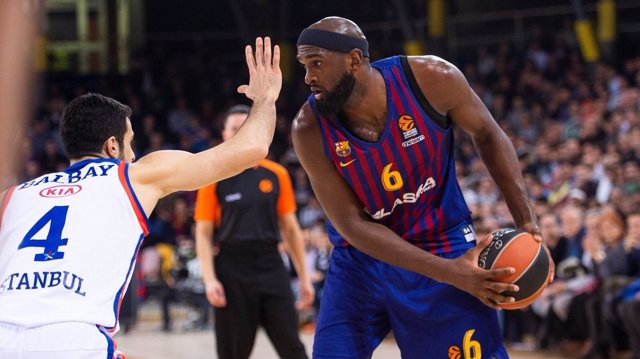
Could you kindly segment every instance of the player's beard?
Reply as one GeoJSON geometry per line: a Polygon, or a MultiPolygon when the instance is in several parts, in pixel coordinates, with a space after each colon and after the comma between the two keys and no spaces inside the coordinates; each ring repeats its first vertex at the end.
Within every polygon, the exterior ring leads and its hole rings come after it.
{"type": "Polygon", "coordinates": [[[332,91],[326,92],[323,99],[315,101],[316,105],[316,109],[322,116],[330,116],[339,112],[347,101],[353,90],[356,82],[355,77],[351,72],[345,72],[332,91]]]}

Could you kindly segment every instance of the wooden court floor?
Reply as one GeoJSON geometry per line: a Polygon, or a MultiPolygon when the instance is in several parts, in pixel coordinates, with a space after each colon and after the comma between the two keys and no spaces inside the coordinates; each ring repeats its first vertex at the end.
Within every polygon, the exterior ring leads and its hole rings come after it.
{"type": "MultiPolygon", "coordinates": [[[[123,351],[128,359],[217,359],[214,347],[214,337],[212,329],[198,330],[186,330],[181,323],[179,310],[172,310],[172,318],[177,313],[178,320],[174,320],[174,330],[167,333],[160,330],[159,308],[152,306],[144,306],[139,317],[139,321],[135,328],[125,334],[121,330],[115,337],[119,349],[123,351]]],[[[260,330],[250,359],[279,359],[276,353],[264,332],[260,330]]],[[[388,339],[383,342],[374,353],[373,359],[400,359],[401,357],[394,340],[388,339]]],[[[515,359],[550,359],[571,358],[567,356],[561,356],[557,353],[522,351],[509,350],[510,358],[515,359]]],[[[301,331],[301,338],[310,354],[313,341],[313,336],[311,332],[301,331]]]]}
{"type": "MultiPolygon", "coordinates": [[[[124,352],[128,359],[173,359],[177,358],[192,359],[217,359],[212,331],[164,333],[157,330],[136,329],[124,335],[118,334],[116,340],[119,348],[124,352]]],[[[257,339],[250,359],[279,359],[264,332],[260,331],[257,339]]],[[[400,353],[393,340],[385,340],[374,353],[373,359],[401,359],[400,353]]],[[[557,354],[515,351],[509,351],[511,359],[554,359],[567,358],[557,354]]],[[[312,345],[313,339],[311,334],[302,334],[301,337],[309,353],[312,345]]]]}

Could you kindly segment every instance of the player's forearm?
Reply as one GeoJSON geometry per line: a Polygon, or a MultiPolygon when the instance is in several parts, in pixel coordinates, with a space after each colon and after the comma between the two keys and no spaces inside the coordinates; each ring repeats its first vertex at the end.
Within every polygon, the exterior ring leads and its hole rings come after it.
{"type": "Polygon", "coordinates": [[[172,173],[177,172],[185,175],[175,177],[169,185],[165,195],[176,190],[194,190],[213,182],[233,176],[256,164],[267,156],[269,147],[274,133],[276,113],[275,100],[265,100],[255,103],[248,118],[244,124],[232,138],[213,148],[193,155],[186,153],[174,159],[175,165],[166,170],[172,173]]]}
{"type": "Polygon", "coordinates": [[[387,263],[425,276],[444,283],[452,284],[451,269],[447,267],[448,260],[432,254],[411,244],[399,236],[387,227],[380,224],[362,219],[342,221],[342,226],[332,219],[332,221],[340,233],[342,233],[350,244],[372,257],[387,263]]]}
{"type": "Polygon", "coordinates": [[[256,100],[251,108],[249,116],[243,125],[234,136],[229,141],[235,142],[237,146],[250,147],[251,150],[247,162],[256,162],[266,157],[268,150],[273,138],[277,113],[276,112],[275,100],[264,99],[266,100],[256,100]]]}
{"type": "Polygon", "coordinates": [[[484,136],[477,136],[473,137],[474,143],[476,148],[505,199],[509,209],[517,226],[522,226],[527,223],[535,222],[535,215],[533,209],[530,204],[525,184],[522,175],[515,150],[509,138],[500,130],[500,132],[488,134],[484,136]]]}

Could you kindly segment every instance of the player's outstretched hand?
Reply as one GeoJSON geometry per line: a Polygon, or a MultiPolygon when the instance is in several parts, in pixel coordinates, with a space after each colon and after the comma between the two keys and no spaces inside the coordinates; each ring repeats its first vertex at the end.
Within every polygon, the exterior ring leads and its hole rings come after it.
{"type": "Polygon", "coordinates": [[[238,92],[242,93],[255,102],[268,101],[276,101],[279,95],[282,85],[282,76],[280,68],[280,48],[276,44],[272,50],[271,40],[268,36],[264,38],[258,37],[255,44],[255,55],[251,46],[247,45],[245,49],[245,55],[250,77],[249,84],[242,85],[238,88],[238,92]]]}
{"type": "Polygon", "coordinates": [[[491,236],[487,236],[478,242],[476,247],[471,249],[461,256],[452,260],[452,281],[450,284],[461,290],[465,291],[477,298],[486,305],[495,309],[499,309],[498,303],[509,303],[514,302],[515,298],[500,294],[505,291],[518,291],[519,289],[516,285],[512,284],[499,282],[498,279],[509,275],[515,272],[515,268],[510,267],[486,270],[478,266],[479,255],[486,246],[490,244],[491,240],[491,236]]]}

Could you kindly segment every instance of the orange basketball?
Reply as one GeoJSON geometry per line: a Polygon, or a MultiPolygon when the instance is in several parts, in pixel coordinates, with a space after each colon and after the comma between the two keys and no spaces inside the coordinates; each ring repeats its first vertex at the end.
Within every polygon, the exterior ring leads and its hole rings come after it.
{"type": "Polygon", "coordinates": [[[548,282],[550,273],[550,265],[548,256],[541,244],[535,240],[531,234],[520,229],[504,228],[491,232],[492,241],[481,253],[479,259],[479,266],[486,269],[512,267],[516,269],[515,273],[499,279],[503,282],[516,284],[519,288],[519,292],[502,292],[503,295],[514,297],[516,302],[498,305],[504,309],[516,309],[524,307],[530,304],[541,295],[548,282]]]}

